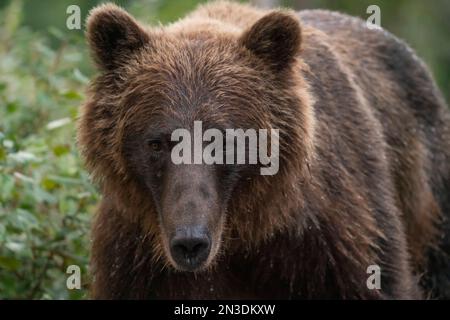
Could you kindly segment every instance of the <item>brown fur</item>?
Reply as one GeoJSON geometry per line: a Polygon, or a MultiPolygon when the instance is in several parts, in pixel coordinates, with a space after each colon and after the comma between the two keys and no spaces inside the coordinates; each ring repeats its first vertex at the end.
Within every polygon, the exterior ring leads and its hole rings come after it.
{"type": "Polygon", "coordinates": [[[323,11],[265,11],[234,3],[220,2],[201,7],[184,19],[165,27],[147,28],[113,5],[103,5],[93,10],[88,21],[87,38],[101,73],[94,82],[80,117],[78,133],[79,144],[89,169],[100,186],[103,197],[93,228],[92,268],[94,276],[93,298],[341,298],[345,299],[416,298],[429,295],[445,297],[450,280],[441,269],[448,265],[448,224],[444,221],[450,214],[449,184],[450,176],[450,117],[443,100],[425,66],[406,45],[384,31],[366,29],[362,21],[344,15],[323,11]],[[168,117],[189,126],[195,120],[244,128],[280,128],[280,170],[276,176],[251,176],[236,182],[226,203],[219,227],[223,229],[217,254],[207,269],[196,274],[174,270],[166,252],[160,214],[135,164],[138,141],[150,123],[165,127],[168,117]],[[382,290],[369,290],[366,286],[367,266],[379,264],[382,271],[382,290]],[[424,289],[417,284],[422,272],[424,289]]]}

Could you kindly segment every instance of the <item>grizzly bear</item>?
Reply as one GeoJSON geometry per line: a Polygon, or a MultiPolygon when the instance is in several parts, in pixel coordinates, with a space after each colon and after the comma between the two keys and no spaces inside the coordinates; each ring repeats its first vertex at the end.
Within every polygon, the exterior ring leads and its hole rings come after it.
{"type": "Polygon", "coordinates": [[[93,276],[92,297],[106,299],[404,299],[450,298],[450,113],[427,67],[406,44],[382,29],[367,28],[365,21],[342,14],[319,10],[295,12],[287,9],[265,10],[230,2],[214,2],[200,7],[183,19],[167,26],[149,27],[138,22],[124,10],[112,4],[102,5],[92,10],[87,21],[86,37],[100,75],[93,81],[79,119],[78,142],[88,168],[103,194],[93,227],[91,265],[93,276]],[[228,129],[278,129],[279,171],[272,175],[261,175],[262,163],[215,163],[175,164],[170,154],[175,145],[171,134],[178,129],[193,131],[194,121],[201,121],[204,128],[214,128],[222,132],[228,129]]]}

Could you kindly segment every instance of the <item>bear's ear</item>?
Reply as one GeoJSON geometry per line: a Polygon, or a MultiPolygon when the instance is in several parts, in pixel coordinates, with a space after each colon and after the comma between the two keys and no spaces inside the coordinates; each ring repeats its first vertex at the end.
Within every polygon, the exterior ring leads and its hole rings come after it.
{"type": "Polygon", "coordinates": [[[271,65],[274,69],[279,71],[289,66],[294,60],[300,49],[302,37],[300,23],[298,19],[294,14],[287,11],[275,11],[264,16],[251,26],[240,38],[240,43],[243,45],[255,55],[259,57],[271,65]]]}
{"type": "Polygon", "coordinates": [[[87,20],[87,27],[86,36],[94,59],[100,69],[108,71],[112,70],[127,60],[129,54],[137,49],[143,47],[149,40],[149,34],[139,25],[137,21],[124,10],[113,4],[106,4],[96,7],[91,11],[87,20]]]}

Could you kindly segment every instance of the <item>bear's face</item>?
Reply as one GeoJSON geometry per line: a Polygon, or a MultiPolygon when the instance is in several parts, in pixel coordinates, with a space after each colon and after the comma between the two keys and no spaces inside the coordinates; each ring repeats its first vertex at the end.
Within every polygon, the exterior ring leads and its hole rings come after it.
{"type": "MultiPolygon", "coordinates": [[[[286,13],[275,12],[260,19],[248,30],[239,35],[234,32],[210,33],[200,30],[171,32],[165,29],[146,30],[124,11],[112,5],[106,5],[94,10],[89,19],[87,34],[93,55],[102,73],[95,83],[92,101],[87,105],[81,120],[85,128],[91,128],[90,133],[79,136],[86,158],[105,184],[127,181],[133,184],[143,202],[151,203],[140,208],[128,199],[121,199],[122,203],[130,201],[126,206],[135,210],[154,209],[155,219],[149,219],[153,229],[158,231],[158,239],[167,259],[174,268],[183,271],[197,271],[210,266],[219,251],[227,224],[228,209],[231,201],[236,201],[245,188],[246,181],[259,178],[261,163],[251,164],[218,163],[206,164],[204,159],[195,162],[195,139],[204,139],[203,133],[209,128],[223,134],[228,129],[258,129],[285,128],[285,134],[291,137],[298,133],[289,133],[291,117],[295,114],[298,103],[296,94],[280,96],[279,91],[288,91],[295,82],[291,77],[295,56],[299,50],[301,34],[297,19],[286,13]],[[173,152],[179,141],[174,141],[174,134],[181,129],[190,135],[192,164],[176,162],[173,152]],[[196,126],[201,123],[201,136],[197,135],[196,126]]],[[[226,140],[213,153],[219,152],[224,159],[228,152],[226,140]]],[[[200,141],[201,155],[209,141],[200,141]]],[[[280,153],[288,153],[281,140],[280,153]]]]}

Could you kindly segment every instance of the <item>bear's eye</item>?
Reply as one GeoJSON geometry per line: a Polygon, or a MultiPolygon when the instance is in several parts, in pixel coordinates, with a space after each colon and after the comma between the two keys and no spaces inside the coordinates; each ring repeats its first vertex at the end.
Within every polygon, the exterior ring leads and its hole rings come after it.
{"type": "Polygon", "coordinates": [[[151,151],[156,152],[160,152],[162,149],[162,142],[159,140],[149,140],[148,143],[148,145],[151,151]]]}

